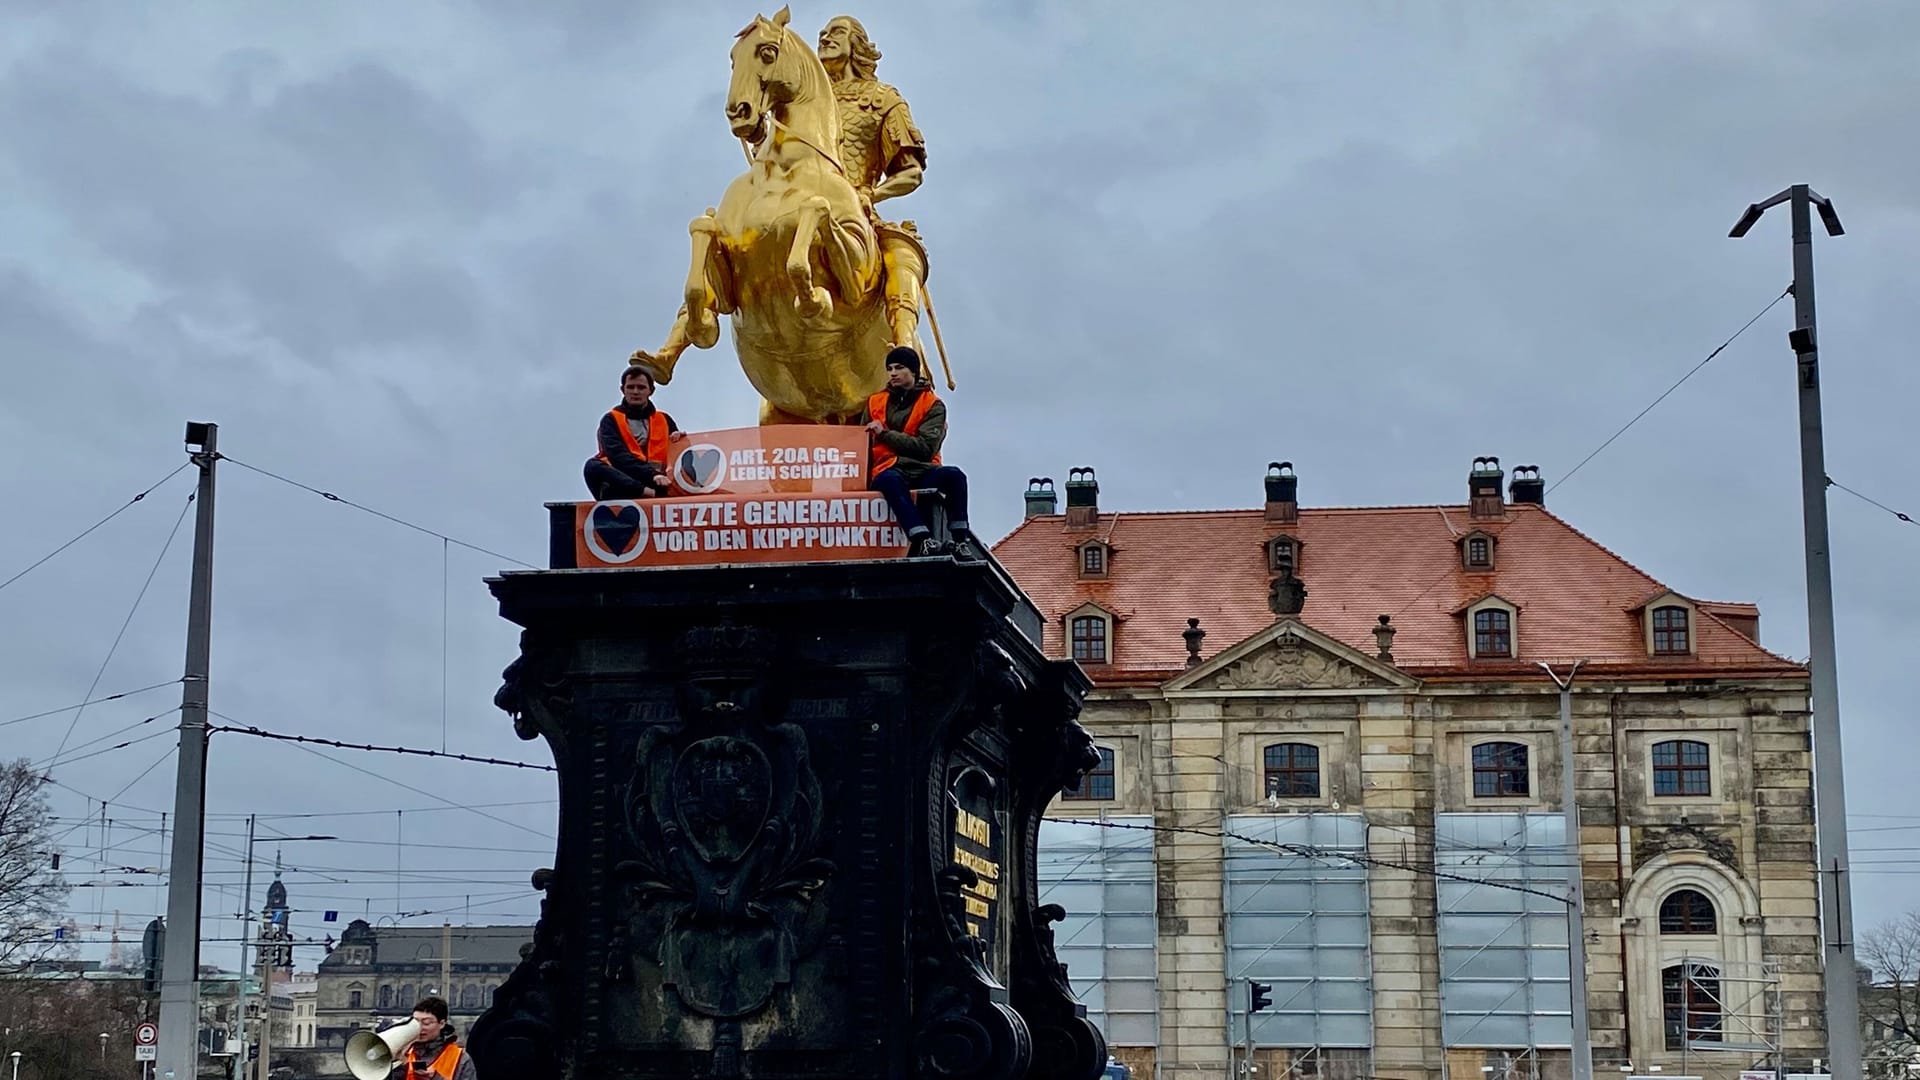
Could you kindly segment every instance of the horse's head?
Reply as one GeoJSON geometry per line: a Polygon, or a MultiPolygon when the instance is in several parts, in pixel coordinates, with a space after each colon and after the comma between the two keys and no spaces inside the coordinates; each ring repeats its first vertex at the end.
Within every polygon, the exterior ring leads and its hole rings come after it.
{"type": "Polygon", "coordinates": [[[757,142],[764,133],[764,116],[770,109],[799,99],[812,81],[824,81],[825,73],[819,59],[800,37],[789,29],[790,11],[784,6],[774,17],[757,16],[738,36],[731,53],[732,72],[726,112],[734,136],[757,142]]]}

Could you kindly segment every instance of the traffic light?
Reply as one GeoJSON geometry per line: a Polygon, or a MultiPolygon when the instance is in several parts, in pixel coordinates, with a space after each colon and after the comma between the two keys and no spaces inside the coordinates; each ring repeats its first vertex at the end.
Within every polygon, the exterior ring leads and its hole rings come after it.
{"type": "Polygon", "coordinates": [[[142,991],[151,994],[160,992],[165,935],[165,927],[162,918],[155,918],[148,924],[142,942],[144,966],[142,981],[142,991]]]}
{"type": "Polygon", "coordinates": [[[1272,988],[1270,984],[1249,980],[1248,986],[1249,996],[1249,1013],[1256,1013],[1271,1006],[1272,1002],[1270,995],[1272,988]]]}

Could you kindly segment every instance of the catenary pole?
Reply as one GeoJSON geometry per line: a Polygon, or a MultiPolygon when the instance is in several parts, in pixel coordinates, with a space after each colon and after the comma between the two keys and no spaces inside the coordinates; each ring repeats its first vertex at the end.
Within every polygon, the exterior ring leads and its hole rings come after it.
{"type": "Polygon", "coordinates": [[[198,1076],[198,978],[208,700],[217,424],[188,423],[186,440],[191,460],[199,470],[187,638],[180,717],[167,919],[161,986],[159,1059],[157,1072],[185,1080],[198,1076]]]}
{"type": "Polygon", "coordinates": [[[1540,665],[1558,687],[1562,773],[1564,827],[1568,870],[1568,911],[1571,1035],[1571,1080],[1593,1080],[1592,1048],[1589,1029],[1584,918],[1584,891],[1579,818],[1576,794],[1576,747],[1571,711],[1571,686],[1583,661],[1575,661],[1563,681],[1544,661],[1540,665]]]}
{"type": "Polygon", "coordinates": [[[246,1046],[245,1024],[249,998],[247,982],[251,923],[251,891],[253,876],[253,856],[256,816],[251,813],[248,817],[247,853],[241,909],[240,962],[236,970],[240,973],[238,1004],[235,1017],[235,1036],[239,1049],[235,1057],[234,1080],[243,1080],[245,1072],[246,1046]]]}
{"type": "Polygon", "coordinates": [[[1854,950],[1829,539],[1815,305],[1811,218],[1817,210],[1830,237],[1844,234],[1832,203],[1804,184],[1798,184],[1748,208],[1729,235],[1741,238],[1767,209],[1784,202],[1790,204],[1795,325],[1788,338],[1796,358],[1811,684],[1814,793],[1823,939],[1823,963],[1829,1066],[1833,1076],[1850,1080],[1862,1076],[1857,966],[1854,950]]]}

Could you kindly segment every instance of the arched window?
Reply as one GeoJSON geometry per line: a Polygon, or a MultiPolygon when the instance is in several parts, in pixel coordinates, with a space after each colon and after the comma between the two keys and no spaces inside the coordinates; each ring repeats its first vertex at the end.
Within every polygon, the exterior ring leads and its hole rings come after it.
{"type": "Polygon", "coordinates": [[[1475,656],[1479,658],[1504,658],[1512,656],[1512,639],[1510,613],[1500,608],[1487,608],[1474,612],[1475,656]]]}
{"type": "Polygon", "coordinates": [[[1652,611],[1653,652],[1657,655],[1685,655],[1691,652],[1690,641],[1689,613],[1686,608],[1678,606],[1662,606],[1652,611]]]}
{"type": "Polygon", "coordinates": [[[1660,905],[1658,916],[1659,932],[1663,934],[1712,934],[1717,932],[1716,910],[1710,899],[1702,893],[1692,889],[1681,889],[1667,896],[1660,905]]]}
{"type": "Polygon", "coordinates": [[[1722,1042],[1723,1015],[1718,970],[1708,964],[1684,963],[1665,968],[1661,976],[1666,1050],[1682,1050],[1688,1042],[1722,1042]]]}
{"type": "Polygon", "coordinates": [[[460,999],[461,1008],[465,1011],[477,1011],[481,1006],[480,995],[481,989],[479,985],[471,983],[463,988],[460,999]]]}
{"type": "MultiPolygon", "coordinates": [[[[1472,788],[1474,797],[1529,796],[1528,749],[1524,744],[1508,742],[1489,742],[1472,747],[1472,788]]],[[[1498,612],[1503,618],[1506,612],[1498,612]]]]}
{"type": "Polygon", "coordinates": [[[1115,798],[1115,752],[1107,747],[1097,747],[1100,760],[1098,765],[1083,776],[1078,784],[1068,786],[1062,790],[1062,798],[1069,800],[1111,800],[1115,798]]]}
{"type": "Polygon", "coordinates": [[[1099,615],[1082,615],[1073,617],[1070,624],[1071,634],[1071,656],[1076,661],[1086,663],[1105,663],[1108,659],[1107,620],[1099,615]]]}
{"type": "Polygon", "coordinates": [[[379,987],[377,996],[378,1008],[384,1010],[393,1008],[393,987],[389,984],[383,984],[379,987]]]}
{"type": "Polygon", "coordinates": [[[1320,797],[1321,791],[1319,748],[1313,745],[1300,743],[1283,743],[1266,746],[1263,752],[1264,790],[1267,796],[1288,797],[1320,797]]]}
{"type": "Polygon", "coordinates": [[[414,994],[414,987],[409,984],[402,984],[396,992],[395,1009],[410,1009],[412,1004],[418,1000],[414,994]]]}
{"type": "Polygon", "coordinates": [[[1707,743],[1693,740],[1670,740],[1655,744],[1652,748],[1653,793],[1657,796],[1705,796],[1711,793],[1710,747],[1707,743]]]}

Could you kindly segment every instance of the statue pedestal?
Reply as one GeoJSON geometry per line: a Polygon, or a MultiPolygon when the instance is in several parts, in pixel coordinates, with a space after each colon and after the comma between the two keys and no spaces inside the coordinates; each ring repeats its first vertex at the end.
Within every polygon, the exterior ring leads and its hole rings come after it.
{"type": "Polygon", "coordinates": [[[685,568],[510,572],[490,582],[505,617],[523,626],[522,650],[497,698],[523,738],[545,738],[559,770],[559,839],[555,865],[534,878],[545,894],[533,948],[466,1040],[484,1080],[729,1077],[903,1080],[910,1077],[1093,1080],[1105,1065],[1105,1045],[1072,998],[1052,948],[1051,924],[1062,912],[1038,907],[1034,849],[1040,818],[1052,797],[1098,759],[1075,717],[1089,684],[1073,664],[1043,658],[1038,612],[996,564],[934,559],[685,568]]]}

